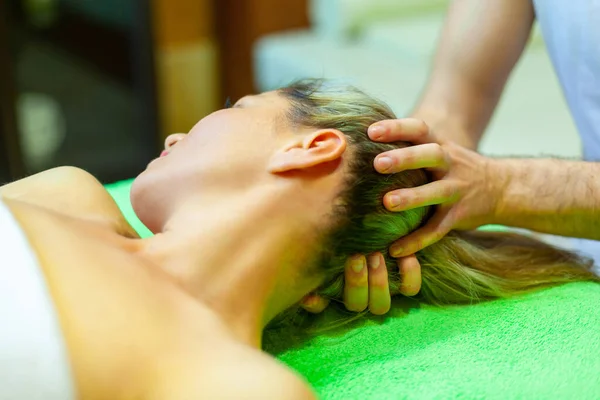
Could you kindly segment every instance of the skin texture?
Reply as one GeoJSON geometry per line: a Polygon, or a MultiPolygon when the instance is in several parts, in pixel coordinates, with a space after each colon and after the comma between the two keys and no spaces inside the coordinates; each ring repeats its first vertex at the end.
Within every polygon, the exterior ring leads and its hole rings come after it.
{"type": "Polygon", "coordinates": [[[273,93],[243,98],[236,107],[211,114],[198,123],[188,134],[169,137],[166,155],[152,162],[133,184],[131,201],[139,217],[156,235],[144,240],[121,234],[115,225],[122,217],[108,194],[87,197],[87,189],[103,190],[98,182],[83,171],[68,169],[47,172],[48,182],[40,175],[2,187],[2,198],[22,227],[38,257],[58,313],[70,357],[76,388],[81,398],[216,398],[273,398],[310,399],[315,397],[303,380],[260,351],[262,330],[268,321],[322,283],[322,277],[314,271],[307,271],[306,249],[315,244],[314,228],[325,223],[344,176],[345,135],[336,130],[298,129],[282,126],[281,115],[288,105],[286,100],[273,93]],[[53,200],[60,187],[73,190],[66,196],[53,200]]]}

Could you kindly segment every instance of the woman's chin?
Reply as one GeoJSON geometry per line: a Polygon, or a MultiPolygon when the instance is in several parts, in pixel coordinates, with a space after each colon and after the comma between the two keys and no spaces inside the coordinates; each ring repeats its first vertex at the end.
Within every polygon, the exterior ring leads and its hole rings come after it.
{"type": "Polygon", "coordinates": [[[164,159],[166,157],[158,157],[152,160],[148,163],[146,168],[148,168],[154,165],[160,164],[164,159]]]}

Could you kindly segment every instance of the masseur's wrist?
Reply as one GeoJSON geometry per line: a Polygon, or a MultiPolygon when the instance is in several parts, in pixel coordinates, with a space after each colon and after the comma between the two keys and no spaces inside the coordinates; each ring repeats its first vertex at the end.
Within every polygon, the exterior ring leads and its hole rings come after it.
{"type": "Polygon", "coordinates": [[[544,161],[551,163],[551,160],[516,159],[490,159],[494,178],[495,194],[497,198],[493,223],[509,226],[531,229],[543,232],[552,232],[553,217],[561,206],[559,198],[549,193],[540,193],[540,187],[549,187],[547,180],[556,179],[550,176],[551,172],[547,165],[543,165],[544,161]]]}
{"type": "Polygon", "coordinates": [[[491,224],[510,225],[510,221],[514,219],[516,215],[521,214],[518,205],[520,203],[511,197],[511,192],[518,190],[510,185],[520,186],[514,182],[519,172],[519,166],[513,164],[511,159],[501,159],[486,157],[486,173],[488,181],[489,190],[488,191],[490,197],[486,200],[494,204],[492,211],[487,223],[491,224]]]}

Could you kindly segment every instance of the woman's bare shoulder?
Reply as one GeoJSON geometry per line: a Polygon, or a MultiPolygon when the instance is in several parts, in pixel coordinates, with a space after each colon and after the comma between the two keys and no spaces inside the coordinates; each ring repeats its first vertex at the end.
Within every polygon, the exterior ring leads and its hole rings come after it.
{"type": "Polygon", "coordinates": [[[210,351],[199,352],[191,363],[185,362],[187,366],[174,375],[165,375],[166,379],[157,387],[153,387],[151,399],[183,399],[203,397],[210,398],[246,398],[270,400],[280,399],[299,400],[317,400],[316,396],[308,383],[290,369],[262,351],[244,345],[238,342],[218,340],[218,344],[213,345],[210,351]]]}
{"type": "Polygon", "coordinates": [[[114,200],[99,181],[93,175],[82,169],[68,166],[63,166],[44,171],[0,187],[0,198],[16,200],[62,213],[69,216],[102,223],[127,236],[136,236],[135,231],[128,224],[114,200]]]}
{"type": "Polygon", "coordinates": [[[66,346],[72,350],[72,367],[76,375],[86,379],[78,382],[81,393],[97,393],[101,388],[111,393],[105,397],[117,399],[113,390],[125,388],[145,399],[235,398],[312,400],[316,398],[307,383],[285,366],[261,351],[241,343],[236,339],[218,314],[208,306],[192,298],[158,268],[120,244],[127,240],[109,235],[93,226],[34,205],[7,199],[7,204],[29,239],[51,290],[56,310],[68,324],[63,325],[66,346]],[[126,386],[106,387],[106,381],[122,383],[126,386]]]}

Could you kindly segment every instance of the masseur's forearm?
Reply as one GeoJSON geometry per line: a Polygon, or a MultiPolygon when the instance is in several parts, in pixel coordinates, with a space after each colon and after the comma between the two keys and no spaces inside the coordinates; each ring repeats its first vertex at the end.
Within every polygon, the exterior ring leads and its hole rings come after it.
{"type": "Polygon", "coordinates": [[[454,0],[449,9],[436,54],[431,75],[420,101],[411,116],[423,120],[430,126],[437,137],[449,140],[468,148],[475,149],[494,111],[511,70],[522,53],[530,33],[534,17],[533,9],[530,1],[518,0],[454,0]]]}
{"type": "Polygon", "coordinates": [[[499,197],[493,222],[509,226],[518,227],[551,234],[600,240],[600,163],[567,161],[548,159],[499,159],[491,161],[492,180],[496,181],[499,197]]]}

